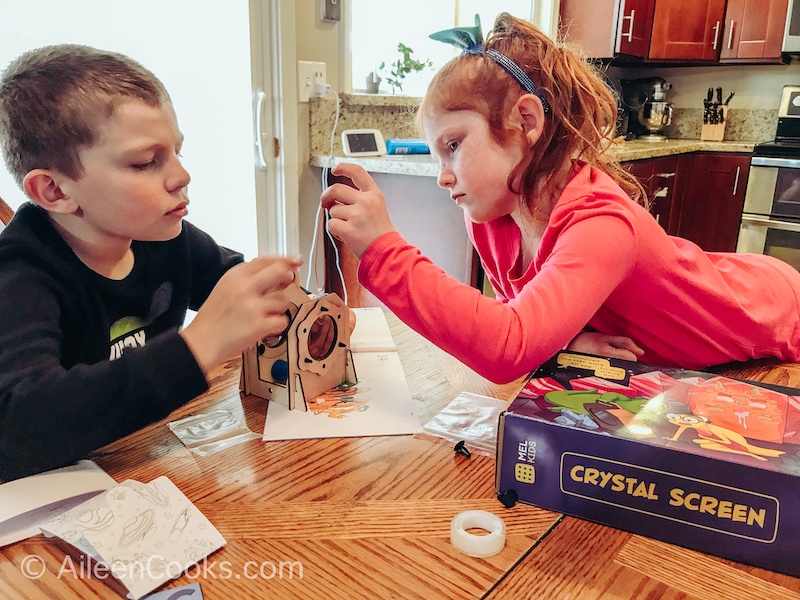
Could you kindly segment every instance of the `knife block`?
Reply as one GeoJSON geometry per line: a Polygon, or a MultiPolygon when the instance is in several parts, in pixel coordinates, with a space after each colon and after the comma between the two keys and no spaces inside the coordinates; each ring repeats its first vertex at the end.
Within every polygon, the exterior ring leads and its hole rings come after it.
{"type": "Polygon", "coordinates": [[[728,107],[723,104],[720,108],[723,118],[721,123],[713,124],[703,123],[701,131],[701,141],[723,141],[726,123],[727,123],[727,117],[728,107]]]}

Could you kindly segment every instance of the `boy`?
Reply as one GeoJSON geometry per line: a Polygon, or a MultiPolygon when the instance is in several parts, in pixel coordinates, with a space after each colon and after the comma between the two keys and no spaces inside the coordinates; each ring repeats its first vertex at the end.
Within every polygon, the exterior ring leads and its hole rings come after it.
{"type": "Polygon", "coordinates": [[[153,74],[127,57],[79,45],[57,45],[30,51],[11,63],[0,80],[0,144],[8,168],[32,202],[22,205],[0,238],[0,482],[74,462],[91,451],[159,419],[206,390],[209,370],[262,338],[281,333],[288,326],[286,288],[296,277],[297,259],[261,257],[245,263],[241,255],[216,244],[209,236],[186,222],[189,175],[180,162],[182,137],[167,90],[153,74]],[[193,321],[181,331],[187,307],[198,311],[193,321]]]}

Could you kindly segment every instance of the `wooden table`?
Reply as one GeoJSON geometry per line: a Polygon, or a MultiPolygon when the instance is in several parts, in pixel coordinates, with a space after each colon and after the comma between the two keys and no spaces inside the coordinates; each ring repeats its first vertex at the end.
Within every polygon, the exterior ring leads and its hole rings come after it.
{"type": "MultiPolygon", "coordinates": [[[[170,421],[222,407],[242,406],[251,430],[263,429],[265,401],[238,393],[239,362],[235,358],[212,374],[212,389],[163,420],[102,449],[92,458],[119,482],[129,478],[145,482],[166,474],[211,521],[228,541],[225,547],[210,556],[203,571],[191,572],[163,586],[171,588],[199,581],[206,599],[285,598],[555,599],[568,598],[800,598],[800,580],[731,562],[523,504],[506,509],[494,497],[494,459],[476,454],[470,459],[454,454],[452,446],[415,436],[403,436],[275,442],[249,441],[204,458],[189,452],[165,425],[170,421]],[[488,510],[503,518],[507,528],[506,548],[498,555],[485,559],[467,557],[453,548],[449,540],[450,520],[459,512],[470,509],[488,510]]],[[[0,550],[0,598],[27,600],[42,598],[121,598],[101,580],[64,571],[64,552],[51,540],[38,536],[0,550]],[[44,561],[44,574],[35,580],[24,577],[23,568],[32,555],[44,561]]],[[[496,387],[387,315],[423,423],[463,391],[510,399],[522,382],[496,387]]],[[[800,387],[800,365],[780,366],[761,363],[731,374],[800,387]]]]}

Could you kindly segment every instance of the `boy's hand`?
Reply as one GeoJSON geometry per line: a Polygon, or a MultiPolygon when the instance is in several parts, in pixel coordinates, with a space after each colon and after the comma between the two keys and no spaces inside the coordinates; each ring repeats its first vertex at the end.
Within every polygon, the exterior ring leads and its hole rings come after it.
{"type": "Polygon", "coordinates": [[[205,373],[228,358],[254,345],[261,339],[281,334],[289,325],[288,311],[290,303],[284,291],[298,276],[297,270],[302,263],[300,259],[269,257],[260,257],[248,262],[237,265],[223,275],[192,321],[181,333],[201,368],[205,373]]]}
{"type": "Polygon", "coordinates": [[[383,196],[371,176],[360,166],[343,162],[332,169],[334,175],[348,177],[356,188],[340,183],[334,184],[322,193],[321,198],[322,207],[327,210],[330,217],[328,227],[332,235],[344,242],[359,259],[374,240],[386,233],[394,230],[387,211],[383,196]]]}
{"type": "Polygon", "coordinates": [[[566,350],[570,350],[603,356],[633,361],[637,361],[638,357],[644,354],[644,350],[637,346],[633,340],[624,336],[616,336],[595,332],[580,332],[570,343],[566,350]]]}

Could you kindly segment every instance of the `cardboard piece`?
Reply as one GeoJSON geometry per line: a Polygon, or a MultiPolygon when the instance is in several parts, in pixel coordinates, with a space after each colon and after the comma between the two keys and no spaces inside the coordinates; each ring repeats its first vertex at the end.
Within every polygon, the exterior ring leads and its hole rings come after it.
{"type": "Polygon", "coordinates": [[[305,293],[297,282],[286,290],[292,304],[290,310],[290,324],[286,331],[275,339],[263,341],[242,354],[241,391],[281,404],[289,409],[307,410],[309,400],[347,381],[356,383],[357,379],[349,346],[350,333],[348,308],[336,294],[328,294],[318,297],[312,297],[305,293]]]}
{"type": "Polygon", "coordinates": [[[39,525],[116,485],[116,481],[92,461],[82,460],[76,464],[14,480],[0,485],[0,547],[40,534],[39,525]]]}
{"type": "Polygon", "coordinates": [[[130,479],[41,525],[42,531],[49,537],[57,537],[65,542],[64,548],[67,553],[102,565],[106,582],[115,590],[120,591],[137,600],[169,580],[175,578],[225,544],[225,540],[209,521],[167,477],[163,476],[145,484],[130,479]]]}
{"type": "Polygon", "coordinates": [[[800,485],[800,390],[734,380],[709,373],[654,366],[563,351],[542,366],[501,415],[495,489],[505,500],[516,495],[520,501],[744,563],[800,577],[800,520],[800,496],[796,491],[800,485]],[[590,377],[595,387],[584,385],[590,377]]]}
{"type": "Polygon", "coordinates": [[[193,583],[187,585],[158,592],[145,596],[142,600],[203,600],[204,598],[200,583],[193,583]]]}

